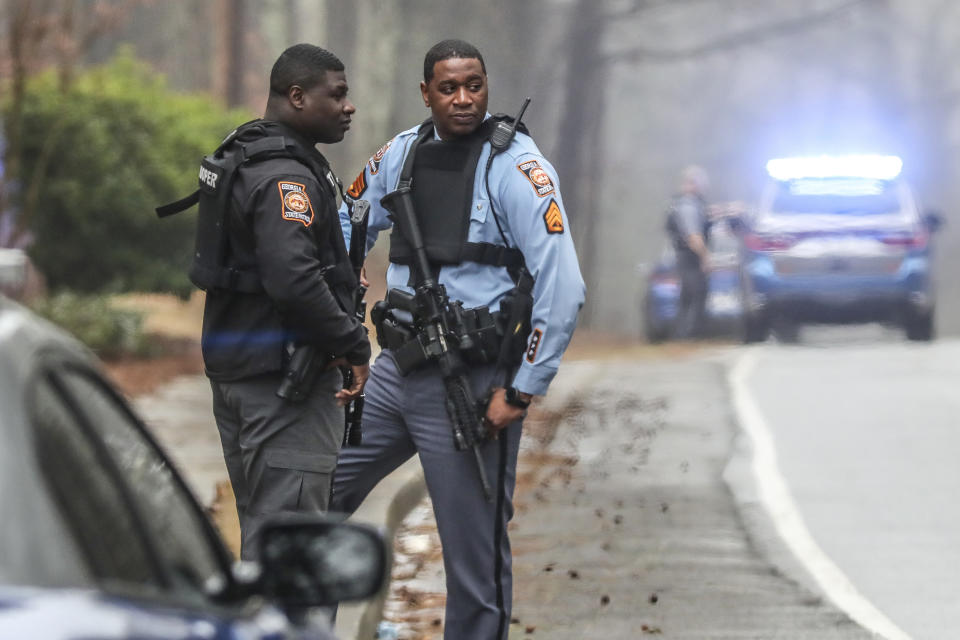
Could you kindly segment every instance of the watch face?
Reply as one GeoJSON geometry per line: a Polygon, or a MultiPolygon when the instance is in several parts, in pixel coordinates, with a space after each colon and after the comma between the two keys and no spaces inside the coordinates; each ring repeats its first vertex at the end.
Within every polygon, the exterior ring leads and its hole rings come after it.
{"type": "Polygon", "coordinates": [[[526,408],[529,406],[529,402],[522,400],[519,395],[519,391],[513,387],[508,387],[505,392],[505,399],[508,404],[522,408],[526,408]]]}

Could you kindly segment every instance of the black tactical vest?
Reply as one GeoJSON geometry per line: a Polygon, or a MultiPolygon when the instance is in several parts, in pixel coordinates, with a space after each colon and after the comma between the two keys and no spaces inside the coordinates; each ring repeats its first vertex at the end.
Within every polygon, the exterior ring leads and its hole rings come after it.
{"type": "MultiPolygon", "coordinates": [[[[314,149],[305,149],[287,129],[277,123],[255,120],[244,124],[228,135],[214,153],[203,158],[198,177],[199,189],[184,199],[157,208],[158,217],[165,217],[183,211],[195,204],[199,204],[195,241],[194,259],[189,274],[191,281],[202,290],[219,289],[252,294],[264,292],[256,266],[240,266],[232,259],[230,243],[230,225],[238,220],[231,214],[231,194],[238,168],[277,158],[292,158],[310,169],[327,196],[321,206],[328,207],[326,214],[337,220],[335,208],[337,182],[323,156],[314,149]]],[[[321,255],[333,257],[333,262],[323,268],[323,277],[343,309],[349,313],[353,313],[353,293],[357,285],[339,224],[313,226],[321,255]],[[328,230],[325,238],[319,235],[325,226],[328,230]]]]}
{"type": "MultiPolygon", "coordinates": [[[[519,250],[501,245],[468,242],[468,238],[476,172],[483,145],[489,139],[497,120],[505,118],[500,113],[486,120],[472,135],[448,141],[434,140],[432,120],[427,120],[422,124],[407,154],[413,154],[412,180],[411,189],[416,215],[429,261],[437,266],[458,264],[469,261],[505,267],[513,271],[523,265],[523,258],[519,250]]],[[[389,258],[391,262],[407,265],[413,264],[413,250],[396,223],[391,233],[389,258]]],[[[519,129],[526,133],[526,128],[520,125],[519,129]]]]}
{"type": "MultiPolygon", "coordinates": [[[[682,196],[675,196],[667,213],[665,227],[674,247],[676,251],[692,252],[687,243],[687,240],[680,228],[677,218],[677,205],[682,196]]],[[[703,238],[705,244],[709,245],[709,241],[711,228],[711,224],[704,212],[705,204],[701,198],[696,197],[698,208],[700,212],[700,232],[703,238]]]]}

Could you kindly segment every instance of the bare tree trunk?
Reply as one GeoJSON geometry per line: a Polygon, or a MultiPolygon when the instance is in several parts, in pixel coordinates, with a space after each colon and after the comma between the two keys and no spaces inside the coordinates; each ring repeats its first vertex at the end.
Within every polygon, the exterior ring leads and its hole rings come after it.
{"type": "MultiPolygon", "coordinates": [[[[565,206],[579,258],[582,272],[588,291],[596,289],[596,256],[595,245],[597,221],[595,215],[594,184],[597,178],[592,162],[598,155],[599,137],[604,92],[603,77],[598,71],[605,20],[602,11],[602,4],[592,0],[577,0],[571,13],[567,39],[568,59],[557,145],[552,156],[563,190],[565,206]]],[[[587,302],[581,314],[582,321],[586,326],[591,323],[593,306],[588,292],[587,302]]]]}
{"type": "MultiPolygon", "coordinates": [[[[36,40],[31,25],[35,24],[37,18],[33,3],[29,0],[20,0],[8,4],[9,20],[9,52],[12,77],[10,103],[7,121],[5,125],[6,145],[4,151],[4,171],[0,188],[0,214],[13,215],[9,205],[14,197],[13,188],[21,178],[23,168],[22,147],[22,122],[28,72],[28,61],[35,51],[36,40]]],[[[6,222],[12,228],[5,243],[11,246],[18,246],[25,231],[21,217],[6,222]]]]}
{"type": "MultiPolygon", "coordinates": [[[[320,33],[324,34],[320,45],[337,55],[345,65],[348,84],[351,88],[351,96],[355,102],[361,74],[359,68],[361,63],[357,56],[358,0],[326,0],[326,11],[320,33]]],[[[342,180],[352,180],[352,174],[364,159],[358,159],[361,154],[356,151],[357,147],[354,138],[359,127],[355,127],[341,144],[324,147],[323,152],[342,180]]],[[[358,112],[357,121],[366,121],[366,104],[357,104],[358,112]]]]}
{"type": "Polygon", "coordinates": [[[300,43],[302,39],[301,33],[302,9],[300,0],[285,0],[285,11],[286,33],[291,43],[300,43]]]}
{"type": "Polygon", "coordinates": [[[226,95],[227,104],[231,107],[242,106],[245,102],[245,65],[246,0],[227,0],[226,23],[227,28],[226,43],[226,95]]]}
{"type": "Polygon", "coordinates": [[[326,21],[323,32],[325,34],[322,46],[332,51],[342,60],[349,70],[355,68],[358,63],[356,49],[357,45],[358,7],[360,0],[327,0],[326,21]]]}

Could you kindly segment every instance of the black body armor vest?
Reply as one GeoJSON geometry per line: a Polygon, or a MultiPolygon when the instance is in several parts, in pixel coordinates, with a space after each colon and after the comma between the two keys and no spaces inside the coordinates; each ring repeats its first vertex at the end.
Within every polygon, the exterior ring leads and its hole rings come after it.
{"type": "MultiPolygon", "coordinates": [[[[429,119],[422,124],[408,154],[413,156],[411,189],[417,218],[429,261],[437,266],[458,264],[469,261],[505,267],[514,272],[524,264],[521,252],[514,248],[488,243],[468,242],[469,229],[476,172],[483,146],[490,136],[498,120],[511,118],[498,114],[486,120],[474,134],[460,139],[447,141],[434,140],[433,122],[429,119]]],[[[396,223],[391,231],[389,259],[396,264],[410,265],[413,261],[413,250],[396,223]]],[[[526,127],[521,123],[518,129],[526,133],[526,127]]]]}
{"type": "MultiPolygon", "coordinates": [[[[667,214],[665,227],[668,234],[676,251],[682,252],[693,253],[690,248],[677,220],[676,197],[667,214]]],[[[711,228],[711,221],[705,215],[701,215],[701,219],[700,232],[705,244],[709,247],[709,243],[711,228]]],[[[698,204],[701,209],[706,205],[698,197],[698,204]]]]}
{"type": "MultiPolygon", "coordinates": [[[[167,217],[199,204],[194,256],[189,276],[194,285],[203,290],[218,289],[251,294],[264,292],[256,266],[239,266],[231,258],[230,236],[231,212],[232,189],[238,169],[242,166],[277,158],[291,158],[308,167],[328,197],[323,206],[332,207],[336,197],[337,181],[322,156],[306,149],[281,126],[275,123],[254,120],[239,127],[226,137],[214,153],[203,158],[199,172],[199,189],[192,194],[178,201],[157,208],[158,217],[167,217]]],[[[358,284],[352,269],[339,224],[328,225],[329,237],[315,237],[324,254],[334,256],[334,263],[323,270],[323,277],[343,309],[353,314],[353,292],[358,284]]],[[[315,230],[325,225],[316,225],[315,230]]]]}

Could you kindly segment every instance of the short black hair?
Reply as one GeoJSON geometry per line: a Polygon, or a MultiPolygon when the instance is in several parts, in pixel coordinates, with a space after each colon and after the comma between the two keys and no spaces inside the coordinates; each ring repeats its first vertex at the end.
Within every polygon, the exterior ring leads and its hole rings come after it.
{"type": "Polygon", "coordinates": [[[487,73],[483,58],[479,50],[473,45],[465,41],[457,39],[448,39],[437,43],[429,49],[424,58],[424,80],[428,85],[433,77],[435,64],[440,61],[450,59],[479,59],[483,73],[487,73]]]}
{"type": "Polygon", "coordinates": [[[282,95],[286,93],[290,86],[299,84],[305,91],[323,82],[326,71],[344,71],[345,67],[341,60],[333,53],[325,49],[311,44],[301,43],[287,48],[278,58],[272,68],[270,76],[270,92],[282,95]]]}

